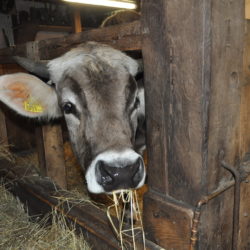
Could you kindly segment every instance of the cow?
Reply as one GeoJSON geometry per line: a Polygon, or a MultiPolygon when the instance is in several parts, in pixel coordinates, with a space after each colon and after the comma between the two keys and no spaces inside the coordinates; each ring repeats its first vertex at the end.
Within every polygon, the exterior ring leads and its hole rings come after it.
{"type": "Polygon", "coordinates": [[[125,189],[137,189],[145,183],[146,172],[141,152],[145,145],[142,130],[145,115],[143,86],[139,86],[135,79],[138,69],[138,62],[122,52],[104,44],[93,42],[87,42],[76,47],[59,57],[45,63],[39,62],[34,62],[30,59],[17,57],[16,60],[24,67],[37,76],[26,73],[18,73],[0,76],[0,101],[21,115],[26,117],[49,121],[61,117],[65,118],[68,131],[73,150],[80,164],[84,171],[88,190],[92,193],[109,193],[116,190],[125,189]],[[36,76],[50,78],[47,83],[36,76]]]}

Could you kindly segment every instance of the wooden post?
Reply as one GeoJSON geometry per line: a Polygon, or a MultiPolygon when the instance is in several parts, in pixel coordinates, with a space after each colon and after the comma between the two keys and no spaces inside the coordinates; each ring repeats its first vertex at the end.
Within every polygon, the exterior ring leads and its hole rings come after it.
{"type": "MultiPolygon", "coordinates": [[[[241,119],[240,142],[240,149],[241,159],[243,159],[243,162],[248,160],[245,171],[246,170],[250,171],[250,66],[250,44],[249,46],[250,38],[250,23],[249,19],[246,23],[246,30],[244,51],[243,64],[243,72],[244,74],[242,79],[243,83],[241,94],[241,119]]],[[[248,249],[250,246],[249,227],[250,229],[250,174],[248,178],[241,183],[240,209],[240,215],[239,213],[240,221],[240,227],[239,234],[238,249],[248,249]]],[[[249,3],[250,5],[250,1],[247,1],[246,4],[249,3]]]]}
{"type": "MultiPolygon", "coordinates": [[[[8,139],[7,132],[6,123],[5,116],[1,109],[1,106],[0,109],[0,143],[8,144],[8,139]]],[[[3,75],[5,73],[4,70],[3,65],[0,65],[0,75],[3,75]]]]}
{"type": "Polygon", "coordinates": [[[246,19],[250,19],[250,0],[245,0],[245,17],[246,19]]]}
{"type": "MultiPolygon", "coordinates": [[[[61,125],[45,125],[41,127],[37,127],[35,133],[37,137],[36,139],[37,143],[37,148],[39,156],[39,163],[41,172],[51,178],[57,184],[61,187],[66,189],[67,185],[66,180],[66,173],[63,148],[61,125]]],[[[27,57],[31,58],[35,60],[39,60],[39,52],[38,47],[39,41],[34,41],[36,42],[31,42],[27,43],[27,57]]]]}
{"type": "Polygon", "coordinates": [[[74,32],[77,33],[82,32],[81,16],[80,10],[76,9],[74,11],[74,32]]]}
{"type": "Polygon", "coordinates": [[[42,164],[45,164],[45,166],[42,166],[45,171],[47,176],[48,176],[57,183],[60,187],[65,188],[66,188],[66,175],[64,155],[63,148],[63,144],[61,127],[58,125],[45,125],[41,127],[42,136],[40,140],[42,139],[43,145],[43,152],[39,151],[41,152],[43,157],[44,157],[44,161],[42,158],[42,164]]]}
{"type": "MultiPolygon", "coordinates": [[[[240,100],[241,83],[240,78],[242,64],[244,0],[221,1],[213,0],[204,1],[200,0],[182,1],[161,0],[157,1],[149,0],[143,0],[142,9],[143,50],[146,98],[148,161],[148,174],[149,192],[145,198],[145,206],[144,216],[146,231],[149,239],[168,249],[188,249],[190,242],[190,234],[192,222],[192,212],[198,201],[204,196],[215,190],[222,181],[227,182],[232,175],[222,168],[218,157],[221,150],[225,151],[225,160],[232,165],[236,165],[239,158],[240,100]]],[[[233,189],[229,189],[203,207],[199,231],[198,249],[232,249],[233,189]]]]}
{"type": "Polygon", "coordinates": [[[7,144],[8,144],[8,139],[7,132],[6,123],[5,116],[1,109],[0,110],[0,143],[7,144]]]}
{"type": "MultiPolygon", "coordinates": [[[[1,109],[1,105],[0,107],[0,143],[7,144],[8,144],[8,139],[6,123],[5,115],[3,111],[1,109]]],[[[6,73],[3,66],[4,65],[0,65],[0,75],[2,75],[6,73]]]]}

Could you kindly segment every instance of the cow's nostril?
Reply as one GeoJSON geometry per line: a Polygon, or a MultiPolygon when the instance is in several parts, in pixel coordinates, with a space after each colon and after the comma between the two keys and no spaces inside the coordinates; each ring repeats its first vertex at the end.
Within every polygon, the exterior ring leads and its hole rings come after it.
{"type": "Polygon", "coordinates": [[[110,184],[114,181],[113,180],[110,176],[106,175],[108,176],[103,176],[101,177],[102,181],[102,183],[103,185],[110,184]]]}
{"type": "Polygon", "coordinates": [[[99,170],[100,178],[100,184],[104,186],[108,184],[112,184],[114,179],[114,174],[112,173],[112,169],[106,164],[104,163],[106,162],[100,161],[99,161],[97,169],[99,170]]]}

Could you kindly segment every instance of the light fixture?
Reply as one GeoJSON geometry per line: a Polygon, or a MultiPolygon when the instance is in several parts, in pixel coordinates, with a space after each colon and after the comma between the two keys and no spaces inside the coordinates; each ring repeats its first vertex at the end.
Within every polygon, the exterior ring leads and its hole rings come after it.
{"type": "Polygon", "coordinates": [[[63,0],[67,2],[77,3],[93,5],[103,6],[119,8],[128,9],[135,9],[137,7],[135,3],[131,1],[124,1],[106,0],[63,0]]]}

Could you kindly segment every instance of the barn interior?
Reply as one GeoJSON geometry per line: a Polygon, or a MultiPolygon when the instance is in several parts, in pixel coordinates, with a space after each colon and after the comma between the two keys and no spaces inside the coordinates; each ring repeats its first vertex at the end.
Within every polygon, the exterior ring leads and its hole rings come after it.
{"type": "Polygon", "coordinates": [[[144,71],[147,119],[147,149],[144,154],[144,160],[147,164],[148,179],[146,185],[138,191],[145,234],[144,242],[140,233],[137,238],[136,248],[130,238],[126,239],[126,244],[122,246],[107,217],[106,212],[113,202],[105,195],[95,195],[88,193],[83,173],[72,150],[66,125],[63,119],[47,123],[32,119],[22,118],[0,102],[0,172],[3,184],[8,190],[26,204],[31,215],[46,214],[52,210],[64,214],[67,222],[72,221],[76,224],[76,232],[83,235],[93,249],[246,249],[250,248],[249,228],[250,224],[250,158],[250,84],[249,79],[250,31],[250,1],[237,0],[227,1],[192,1],[187,5],[185,1],[139,0],[119,1],[135,4],[135,9],[126,11],[122,8],[76,3],[58,0],[0,0],[0,75],[26,71],[12,59],[16,55],[39,60],[49,60],[59,56],[82,42],[95,41],[107,44],[124,52],[135,59],[143,59],[144,71]],[[111,16],[116,18],[117,23],[107,23],[111,16]],[[127,13],[125,17],[118,13],[127,13]]]}
{"type": "MultiPolygon", "coordinates": [[[[76,199],[80,199],[84,204],[89,202],[100,209],[112,205],[111,199],[106,195],[95,195],[88,193],[83,172],[80,167],[70,145],[68,131],[67,132],[65,121],[63,119],[52,121],[49,126],[46,122],[41,122],[35,119],[27,119],[16,114],[4,105],[1,104],[1,132],[0,140],[1,142],[1,158],[13,163],[16,167],[13,169],[23,168],[23,175],[29,175],[48,176],[48,165],[55,166],[61,168],[62,176],[58,175],[54,180],[56,184],[65,189],[76,199]],[[56,148],[56,150],[50,152],[51,161],[47,157],[44,133],[45,126],[49,132],[46,136],[49,141],[50,147],[56,148]]],[[[57,38],[62,38],[69,35],[84,31],[89,31],[102,27],[137,21],[140,17],[139,10],[140,5],[139,1],[127,1],[135,5],[135,10],[127,10],[122,8],[85,4],[69,3],[62,1],[1,1],[0,17],[1,23],[0,46],[1,51],[5,52],[5,49],[17,47],[29,42],[57,38]],[[110,18],[114,16],[115,14],[116,18],[110,18]]],[[[19,66],[13,61],[11,57],[6,57],[1,65],[1,74],[8,74],[16,72],[27,72],[23,68],[19,66]]],[[[136,49],[129,50],[127,53],[135,58],[141,58],[141,51],[136,49]]],[[[146,190],[146,186],[140,191],[140,206],[142,206],[142,195],[146,190]]],[[[32,212],[32,208],[27,208],[30,212],[30,216],[35,216],[37,212],[32,212]]],[[[4,245],[4,247],[17,247],[18,241],[12,245],[4,245]]],[[[6,177],[6,171],[2,171],[2,176],[6,177]]],[[[3,242],[9,242],[6,237],[3,242]]],[[[74,249],[78,249],[79,245],[77,244],[74,249]]],[[[53,249],[60,246],[53,245],[53,249]]],[[[47,208],[43,213],[47,214],[47,208]]],[[[88,249],[87,243],[84,248],[88,249]]],[[[6,188],[6,178],[4,178],[6,188]]],[[[79,241],[84,241],[81,237],[79,241]]],[[[72,241],[77,240],[73,237],[72,241]]],[[[15,195],[16,191],[12,190],[15,195]]]]}

